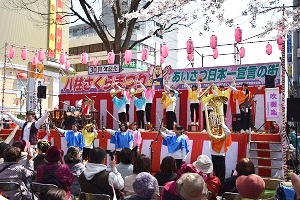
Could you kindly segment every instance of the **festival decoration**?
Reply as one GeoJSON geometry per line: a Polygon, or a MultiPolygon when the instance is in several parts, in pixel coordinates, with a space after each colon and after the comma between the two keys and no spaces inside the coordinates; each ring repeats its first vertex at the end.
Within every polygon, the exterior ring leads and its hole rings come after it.
{"type": "Polygon", "coordinates": [[[165,58],[162,56],[160,56],[160,64],[166,63],[165,62],[165,58]]]}
{"type": "Polygon", "coordinates": [[[214,49],[213,50],[213,57],[215,60],[218,56],[218,49],[216,48],[214,49]]]}
{"type": "Polygon", "coordinates": [[[187,54],[192,54],[194,50],[194,46],[193,42],[191,38],[189,38],[189,39],[186,43],[186,48],[187,54]]]}
{"type": "Polygon", "coordinates": [[[266,46],[266,52],[268,55],[272,54],[272,45],[268,43],[266,46]]]}
{"type": "Polygon", "coordinates": [[[97,57],[95,57],[92,64],[93,66],[97,66],[98,65],[98,61],[97,57]]]}
{"type": "Polygon", "coordinates": [[[168,57],[168,50],[169,52],[168,47],[165,43],[161,46],[161,56],[164,58],[168,57]]]}
{"type": "Polygon", "coordinates": [[[282,51],[282,47],[283,45],[282,44],[278,44],[278,47],[280,51],[282,51]]]}
{"type": "Polygon", "coordinates": [[[27,73],[23,72],[20,72],[17,74],[17,78],[22,79],[27,79],[28,75],[27,77],[27,73]]]}
{"type": "Polygon", "coordinates": [[[38,57],[35,55],[32,59],[32,63],[35,67],[38,63],[38,57]]]}
{"type": "Polygon", "coordinates": [[[68,60],[66,60],[65,65],[65,70],[69,70],[70,66],[70,61],[68,60]]]}
{"type": "Polygon", "coordinates": [[[192,61],[194,56],[192,52],[191,54],[189,54],[187,55],[187,59],[188,61],[192,61]]]}
{"type": "Polygon", "coordinates": [[[66,60],[66,53],[65,52],[61,52],[60,54],[60,58],[59,61],[60,59],[60,64],[63,65],[65,64],[66,60]]]}
{"type": "Polygon", "coordinates": [[[240,27],[237,27],[235,30],[235,41],[236,43],[240,43],[242,40],[242,29],[241,31],[240,27]]]}
{"type": "Polygon", "coordinates": [[[45,58],[45,53],[41,48],[38,52],[38,60],[41,62],[43,62],[45,58]]]}
{"type": "Polygon", "coordinates": [[[143,61],[146,61],[148,58],[149,52],[147,48],[143,48],[142,51],[142,57],[141,57],[143,61]]]}
{"type": "Polygon", "coordinates": [[[88,63],[89,57],[88,59],[88,54],[85,52],[84,51],[81,55],[81,63],[85,65],[88,63]]]}
{"type": "Polygon", "coordinates": [[[278,45],[282,45],[283,41],[283,38],[281,36],[277,38],[277,43],[278,45]]]}
{"type": "Polygon", "coordinates": [[[9,51],[9,53],[8,57],[11,59],[13,59],[15,56],[15,50],[13,46],[12,46],[9,51]]]}
{"type": "Polygon", "coordinates": [[[217,47],[217,36],[213,35],[210,37],[210,46],[213,50],[214,49],[217,47]]]}
{"type": "Polygon", "coordinates": [[[27,58],[27,50],[24,46],[24,48],[22,48],[21,53],[21,58],[24,60],[28,59],[27,58]]]}
{"type": "Polygon", "coordinates": [[[240,58],[244,58],[245,54],[245,48],[243,47],[241,47],[239,51],[240,58]]]}
{"type": "Polygon", "coordinates": [[[129,65],[132,59],[132,51],[131,50],[127,50],[126,49],[125,54],[124,56],[126,65],[129,65]]]}
{"type": "Polygon", "coordinates": [[[114,64],[115,59],[115,55],[113,51],[108,53],[108,59],[107,57],[108,61],[108,64],[114,64]]]}

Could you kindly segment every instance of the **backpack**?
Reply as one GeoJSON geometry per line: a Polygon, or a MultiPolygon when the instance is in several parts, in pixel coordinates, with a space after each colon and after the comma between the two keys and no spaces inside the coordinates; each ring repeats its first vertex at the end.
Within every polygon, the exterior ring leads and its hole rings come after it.
{"type": "Polygon", "coordinates": [[[61,166],[58,164],[56,165],[49,170],[46,167],[46,165],[44,165],[43,164],[42,169],[44,173],[43,183],[46,184],[53,184],[57,186],[57,187],[61,189],[65,189],[65,188],[57,178],[54,173],[57,168],[61,166]]]}
{"type": "Polygon", "coordinates": [[[295,198],[295,192],[291,183],[292,182],[282,182],[280,183],[279,183],[277,187],[276,192],[274,199],[277,200],[294,200],[295,198]]]}

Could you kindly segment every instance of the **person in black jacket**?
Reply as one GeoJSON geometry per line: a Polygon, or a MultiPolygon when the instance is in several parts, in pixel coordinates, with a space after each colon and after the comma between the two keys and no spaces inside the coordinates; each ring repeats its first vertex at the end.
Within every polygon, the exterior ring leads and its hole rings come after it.
{"type": "Polygon", "coordinates": [[[177,173],[176,175],[177,170],[176,163],[174,158],[170,156],[168,156],[163,159],[161,164],[160,167],[160,171],[155,174],[155,178],[157,179],[159,186],[164,186],[166,182],[173,181],[176,179],[177,173]]]}

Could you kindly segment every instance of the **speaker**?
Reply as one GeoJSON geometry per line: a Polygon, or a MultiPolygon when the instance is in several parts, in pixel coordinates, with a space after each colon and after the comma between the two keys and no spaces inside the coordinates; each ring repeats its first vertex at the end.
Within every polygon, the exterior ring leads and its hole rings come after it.
{"type": "Polygon", "coordinates": [[[47,87],[45,86],[38,86],[37,89],[37,97],[39,98],[46,99],[46,91],[47,87]]]}
{"type": "Polygon", "coordinates": [[[232,114],[232,128],[234,132],[239,132],[241,129],[241,114],[232,114]]]}
{"type": "Polygon", "coordinates": [[[300,98],[288,98],[287,101],[287,120],[290,121],[300,122],[300,98]]]}
{"type": "Polygon", "coordinates": [[[275,88],[275,77],[277,76],[273,75],[265,75],[265,88],[275,88]]]}

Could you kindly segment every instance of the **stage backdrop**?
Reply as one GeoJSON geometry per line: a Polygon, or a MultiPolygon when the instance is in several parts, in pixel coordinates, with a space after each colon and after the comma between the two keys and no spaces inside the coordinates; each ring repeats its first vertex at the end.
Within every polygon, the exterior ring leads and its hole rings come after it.
{"type": "MultiPolygon", "coordinates": [[[[190,116],[190,109],[187,97],[187,91],[182,81],[192,84],[197,83],[197,77],[203,78],[202,87],[207,87],[210,83],[214,83],[218,85],[226,85],[231,83],[235,77],[238,88],[243,83],[249,84],[251,93],[256,92],[257,86],[264,85],[265,81],[265,75],[275,75],[276,86],[280,86],[280,63],[264,63],[262,64],[256,64],[231,66],[179,69],[174,70],[169,66],[163,68],[155,66],[151,67],[147,72],[102,74],[79,76],[69,76],[61,77],[60,82],[60,108],[65,110],[68,105],[73,106],[81,99],[87,97],[95,100],[95,109],[104,114],[106,127],[114,128],[118,127],[117,123],[106,113],[106,109],[117,116],[117,112],[113,105],[109,91],[113,88],[112,83],[118,82],[121,87],[139,88],[138,81],[140,81],[144,84],[157,80],[156,85],[156,93],[153,102],[151,123],[158,127],[160,119],[164,116],[164,111],[161,104],[159,103],[163,89],[160,81],[163,80],[164,84],[172,85],[179,89],[179,97],[177,101],[176,112],[179,123],[185,127],[191,123],[190,116]]],[[[256,97],[256,107],[253,111],[253,119],[257,128],[265,122],[264,104],[265,106],[264,89],[261,89],[256,97]]],[[[231,99],[232,114],[238,112],[236,108],[236,103],[231,99]]],[[[130,114],[130,122],[134,122],[136,118],[135,114],[130,114]]],[[[133,102],[130,107],[130,113],[135,113],[133,102]]],[[[199,118],[204,118],[201,114],[199,118]]]]}

